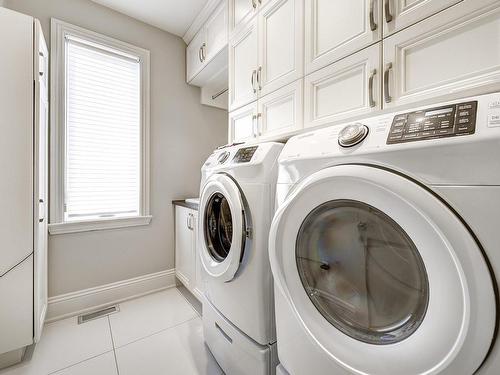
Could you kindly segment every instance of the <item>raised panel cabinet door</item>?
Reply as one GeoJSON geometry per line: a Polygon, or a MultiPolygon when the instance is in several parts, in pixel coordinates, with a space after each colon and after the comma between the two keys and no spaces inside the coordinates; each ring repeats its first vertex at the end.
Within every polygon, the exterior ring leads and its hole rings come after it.
{"type": "Polygon", "coordinates": [[[305,70],[308,74],[366,47],[381,39],[382,31],[381,0],[305,0],[305,70]]]}
{"type": "Polygon", "coordinates": [[[199,221],[199,211],[192,211],[194,218],[193,244],[194,253],[195,273],[195,278],[193,293],[201,302],[202,300],[204,288],[203,285],[202,270],[202,266],[199,253],[200,240],[199,237],[199,227],[198,229],[199,221]]]}
{"type": "Polygon", "coordinates": [[[237,110],[230,112],[228,117],[229,125],[229,143],[236,142],[242,142],[251,140],[257,137],[256,125],[257,111],[257,102],[254,102],[237,110]]]}
{"type": "Polygon", "coordinates": [[[303,80],[300,79],[278,90],[259,99],[257,120],[258,128],[258,136],[264,138],[290,134],[295,131],[300,130],[303,126],[303,80]]]}
{"type": "Polygon", "coordinates": [[[418,22],[449,7],[462,1],[463,0],[379,0],[382,1],[383,25],[384,36],[392,34],[402,29],[418,22]]]}
{"type": "Polygon", "coordinates": [[[473,95],[500,89],[500,11],[500,2],[489,0],[474,0],[475,11],[471,9],[466,1],[459,4],[404,30],[384,40],[384,107],[390,107],[437,98],[445,100],[452,99],[461,95],[473,95]]]}
{"type": "Polygon", "coordinates": [[[367,48],[338,62],[324,68],[305,77],[304,83],[305,105],[305,118],[304,123],[305,127],[311,127],[347,119],[377,111],[381,108],[380,91],[380,70],[381,42],[367,48]]]}
{"type": "Polygon", "coordinates": [[[176,275],[181,282],[189,289],[192,282],[194,267],[193,242],[193,223],[191,210],[184,207],[176,206],[175,211],[175,261],[176,275]]]}
{"type": "Polygon", "coordinates": [[[202,28],[195,36],[192,40],[187,47],[186,51],[187,73],[187,82],[190,82],[200,71],[204,65],[204,60],[203,51],[206,41],[206,30],[203,26],[202,28]]]}
{"type": "Polygon", "coordinates": [[[257,98],[257,67],[258,63],[257,42],[257,23],[255,19],[245,30],[229,43],[229,109],[231,111],[253,101],[257,98]]]}
{"type": "Polygon", "coordinates": [[[38,58],[34,60],[35,90],[35,186],[35,206],[34,225],[35,231],[34,236],[35,240],[34,253],[34,341],[38,343],[43,327],[47,309],[48,295],[48,265],[47,261],[48,217],[48,121],[49,117],[48,82],[49,62],[48,51],[39,22],[35,20],[35,51],[37,51],[38,58]]]}
{"type": "Polygon", "coordinates": [[[268,2],[259,13],[259,65],[257,73],[257,84],[259,88],[259,95],[263,96],[298,79],[303,77],[303,40],[304,36],[303,17],[303,0],[274,0],[268,2]]]}
{"type": "Polygon", "coordinates": [[[229,0],[228,9],[228,17],[229,33],[230,37],[238,33],[242,29],[257,12],[257,9],[259,5],[259,0],[229,0]]]}
{"type": "Polygon", "coordinates": [[[206,61],[210,61],[215,55],[222,50],[227,43],[227,5],[224,0],[215,10],[205,25],[206,33],[206,61]]]}

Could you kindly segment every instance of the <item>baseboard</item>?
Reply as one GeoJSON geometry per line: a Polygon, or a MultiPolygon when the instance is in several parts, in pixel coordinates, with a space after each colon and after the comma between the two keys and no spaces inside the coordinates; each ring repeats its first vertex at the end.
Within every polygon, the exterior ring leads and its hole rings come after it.
{"type": "Polygon", "coordinates": [[[50,322],[77,315],[101,307],[121,302],[175,286],[175,269],[171,269],[126,280],[87,289],[56,296],[49,298],[46,322],[50,322]]]}

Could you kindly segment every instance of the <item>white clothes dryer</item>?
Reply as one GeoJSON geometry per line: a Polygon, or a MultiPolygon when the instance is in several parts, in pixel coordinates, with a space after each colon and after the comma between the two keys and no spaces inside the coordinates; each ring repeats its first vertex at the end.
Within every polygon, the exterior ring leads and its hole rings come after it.
{"type": "Polygon", "coordinates": [[[202,168],[202,178],[200,199],[199,242],[199,255],[203,270],[203,286],[205,297],[203,305],[203,317],[205,340],[223,370],[229,374],[273,374],[277,365],[273,286],[268,254],[268,234],[274,211],[275,190],[277,175],[277,159],[284,145],[277,143],[263,143],[254,145],[239,145],[216,150],[208,159],[202,168]]]}
{"type": "Polygon", "coordinates": [[[500,373],[500,346],[497,341],[498,319],[498,283],[495,275],[500,275],[499,227],[500,197],[500,94],[496,93],[372,118],[360,123],[334,126],[294,137],[287,143],[280,157],[280,170],[277,187],[277,210],[270,232],[270,260],[275,282],[276,315],[278,351],[281,364],[292,375],[316,374],[422,375],[427,374],[468,375],[475,373],[491,375],[500,373]]]}

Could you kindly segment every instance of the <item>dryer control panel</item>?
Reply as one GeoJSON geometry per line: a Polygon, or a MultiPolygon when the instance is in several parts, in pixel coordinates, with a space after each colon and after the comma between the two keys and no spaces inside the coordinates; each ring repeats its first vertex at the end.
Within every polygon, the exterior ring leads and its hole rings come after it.
{"type": "Polygon", "coordinates": [[[451,105],[432,108],[401,114],[394,116],[390,131],[387,140],[387,144],[392,144],[438,138],[474,134],[476,123],[477,101],[470,101],[451,105]]]}
{"type": "Polygon", "coordinates": [[[254,146],[250,147],[240,148],[236,153],[233,159],[234,164],[235,163],[246,163],[250,162],[258,147],[259,146],[254,146]]]}

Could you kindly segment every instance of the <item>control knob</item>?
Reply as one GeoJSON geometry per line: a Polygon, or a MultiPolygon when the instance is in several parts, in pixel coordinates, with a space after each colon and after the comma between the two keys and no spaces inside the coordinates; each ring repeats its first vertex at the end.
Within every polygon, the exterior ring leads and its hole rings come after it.
{"type": "Polygon", "coordinates": [[[345,126],[340,132],[338,138],[338,142],[341,147],[351,147],[356,145],[362,142],[366,137],[368,135],[369,129],[366,125],[359,123],[355,123],[345,126]]]}

